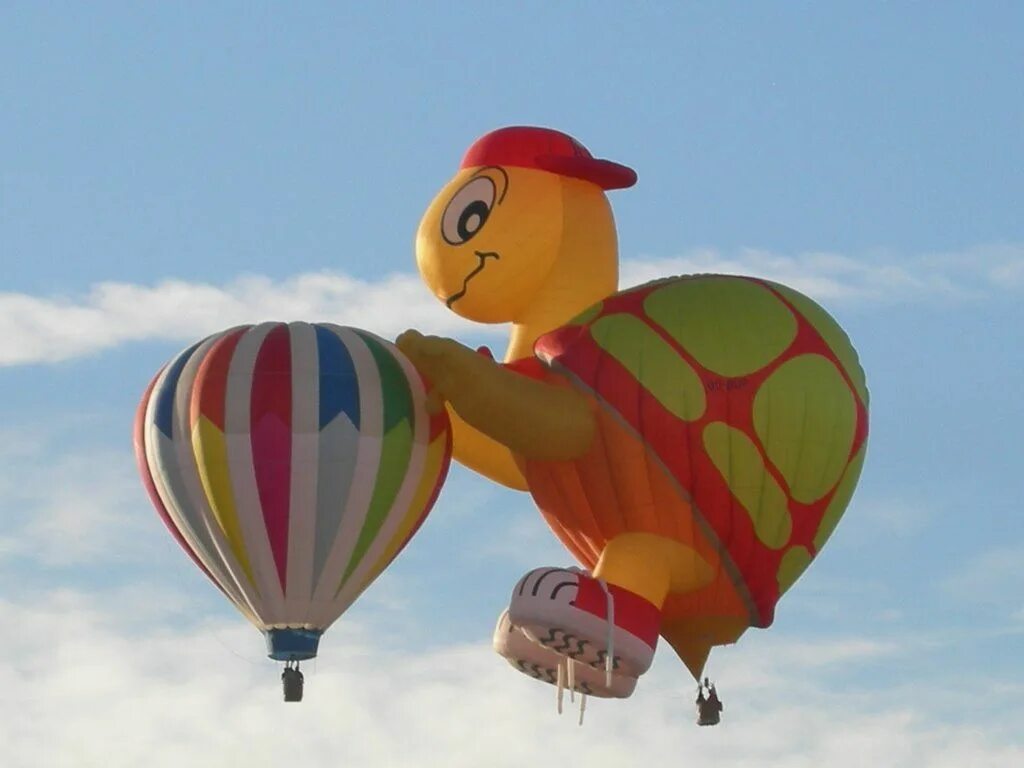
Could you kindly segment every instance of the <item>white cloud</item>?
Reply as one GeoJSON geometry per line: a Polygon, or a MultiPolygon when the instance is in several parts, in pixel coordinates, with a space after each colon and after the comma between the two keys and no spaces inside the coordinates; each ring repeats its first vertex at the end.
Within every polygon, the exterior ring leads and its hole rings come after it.
{"type": "Polygon", "coordinates": [[[912,257],[880,252],[857,258],[829,252],[813,252],[796,255],[784,255],[756,249],[743,249],[730,255],[712,249],[696,250],[679,257],[663,259],[643,259],[624,262],[622,284],[630,285],[673,274],[708,273],[742,274],[762,277],[786,284],[822,302],[892,302],[936,296],[966,298],[986,294],[994,290],[1011,289],[1024,285],[1024,245],[978,246],[958,253],[929,254],[912,257]]]}
{"type": "MultiPolygon", "coordinates": [[[[172,280],[149,286],[109,282],[95,285],[83,296],[39,296],[0,292],[0,366],[54,362],[81,357],[133,341],[158,340],[188,342],[233,325],[270,319],[328,321],[360,327],[390,337],[409,327],[442,334],[496,332],[501,328],[473,325],[452,314],[428,292],[416,274],[396,274],[373,281],[359,280],[336,272],[299,274],[278,283],[262,276],[243,276],[223,286],[172,280]]],[[[937,295],[967,297],[1024,287],[1024,245],[977,247],[958,253],[905,257],[881,254],[857,258],[823,251],[792,256],[748,248],[733,254],[701,249],[675,258],[623,260],[623,287],[670,275],[708,272],[756,275],[785,283],[823,302],[894,302],[937,295]]]]}
{"type": "Polygon", "coordinates": [[[425,288],[417,276],[395,275],[373,282],[362,281],[344,275],[325,272],[302,274],[277,283],[260,276],[243,276],[223,286],[169,280],[150,286],[108,282],[97,284],[83,297],[42,297],[0,292],[0,366],[67,360],[133,341],[154,340],[191,341],[232,326],[271,319],[325,321],[361,327],[389,338],[412,326],[436,333],[455,333],[469,324],[448,311],[425,288]]]}
{"type": "Polygon", "coordinates": [[[785,636],[728,649],[728,682],[722,687],[727,717],[717,729],[698,729],[692,722],[692,691],[680,664],[663,651],[633,698],[624,702],[591,701],[583,729],[575,726],[575,714],[555,715],[553,689],[518,675],[488,649],[486,637],[446,648],[431,644],[428,625],[417,626],[422,635],[395,638],[388,626],[343,621],[326,636],[318,664],[306,664],[306,701],[296,706],[281,703],[276,667],[261,657],[261,638],[241,621],[182,622],[177,609],[183,596],[154,588],[90,597],[71,591],[38,594],[29,602],[0,602],[0,635],[5,651],[0,667],[0,733],[5,766],[275,766],[283,764],[385,766],[515,766],[527,764],[660,765],[680,762],[777,768],[886,766],[890,768],[1015,765],[1024,760],[1024,746],[1015,727],[1022,715],[1020,685],[991,686],[986,717],[972,717],[964,707],[950,720],[944,708],[961,694],[923,686],[901,689],[877,678],[856,689],[837,687],[824,676],[828,668],[851,668],[892,650],[857,638],[788,647],[785,636]],[[156,624],[141,624],[135,617],[141,609],[157,619],[163,604],[175,607],[156,624]],[[807,665],[808,652],[819,663],[807,665]]]}
{"type": "Polygon", "coordinates": [[[139,547],[140,541],[152,541],[145,533],[145,527],[154,523],[145,513],[152,512],[134,470],[134,463],[129,449],[117,451],[94,446],[82,451],[62,444],[72,438],[75,430],[64,427],[53,432],[38,424],[32,430],[9,428],[0,431],[0,562],[11,557],[29,558],[38,565],[64,567],[99,561],[115,557],[122,562],[133,557],[144,558],[150,554],[139,547]]]}

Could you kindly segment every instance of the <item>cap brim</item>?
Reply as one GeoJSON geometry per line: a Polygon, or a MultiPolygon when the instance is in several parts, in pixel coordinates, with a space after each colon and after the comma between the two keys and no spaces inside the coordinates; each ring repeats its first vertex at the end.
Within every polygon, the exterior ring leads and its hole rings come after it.
{"type": "Polygon", "coordinates": [[[536,158],[537,166],[544,170],[565,176],[577,178],[596,184],[604,190],[622,189],[633,186],[637,180],[637,173],[629,167],[608,160],[578,156],[543,155],[536,158]]]}

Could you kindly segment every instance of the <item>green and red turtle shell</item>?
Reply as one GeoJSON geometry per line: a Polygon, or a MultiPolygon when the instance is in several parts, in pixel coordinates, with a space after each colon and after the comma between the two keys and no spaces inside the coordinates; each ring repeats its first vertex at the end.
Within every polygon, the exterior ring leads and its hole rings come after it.
{"type": "MultiPolygon", "coordinates": [[[[681,490],[702,534],[708,538],[747,607],[751,626],[765,627],[772,623],[776,602],[823,547],[850,500],[864,460],[868,428],[868,393],[857,355],[840,326],[815,302],[788,287],[756,278],[700,274],[661,280],[612,295],[568,324],[538,339],[535,353],[551,372],[567,377],[637,435],[681,490]]],[[[555,532],[566,542],[565,530],[555,532]]]]}

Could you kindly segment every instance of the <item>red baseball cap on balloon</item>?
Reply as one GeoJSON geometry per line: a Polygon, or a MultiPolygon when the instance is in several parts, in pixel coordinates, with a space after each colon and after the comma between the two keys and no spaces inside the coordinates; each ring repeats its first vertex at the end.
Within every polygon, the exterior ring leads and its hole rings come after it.
{"type": "Polygon", "coordinates": [[[629,167],[608,160],[596,158],[579,142],[567,134],[548,128],[524,126],[514,126],[495,130],[479,138],[467,151],[459,168],[496,165],[538,169],[591,182],[606,190],[632,187],[637,181],[637,173],[629,167]]]}

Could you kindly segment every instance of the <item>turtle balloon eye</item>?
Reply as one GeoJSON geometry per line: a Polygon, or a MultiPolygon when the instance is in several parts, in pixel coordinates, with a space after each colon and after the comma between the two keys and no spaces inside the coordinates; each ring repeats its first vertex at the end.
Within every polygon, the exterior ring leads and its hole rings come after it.
{"type": "Polygon", "coordinates": [[[485,224],[494,204],[496,193],[495,185],[491,179],[485,176],[480,176],[471,180],[456,192],[444,210],[441,221],[442,236],[450,245],[460,245],[475,236],[485,224]]]}

